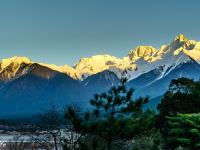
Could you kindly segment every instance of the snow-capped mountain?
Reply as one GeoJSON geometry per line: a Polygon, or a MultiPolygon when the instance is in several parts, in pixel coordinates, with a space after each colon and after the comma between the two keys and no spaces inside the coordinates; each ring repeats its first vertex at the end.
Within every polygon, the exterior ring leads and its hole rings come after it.
{"type": "Polygon", "coordinates": [[[148,95],[152,98],[162,95],[166,91],[171,80],[182,77],[192,78],[196,80],[200,79],[200,42],[188,39],[183,35],[181,34],[176,36],[170,44],[164,45],[157,49],[151,46],[139,46],[130,50],[130,52],[124,58],[118,58],[114,56],[106,55],[98,55],[86,58],[82,58],[72,67],[67,65],[59,66],[31,61],[29,58],[16,56],[11,58],[3,59],[0,63],[0,114],[5,114],[7,110],[6,105],[13,104],[12,109],[19,113],[26,113],[35,112],[40,110],[47,109],[47,104],[53,103],[60,104],[71,104],[73,103],[87,107],[89,103],[89,99],[96,93],[105,91],[111,87],[119,84],[119,79],[122,77],[127,77],[128,81],[127,86],[135,89],[135,96],[144,96],[148,95]],[[33,109],[27,109],[30,108],[41,108],[34,111],[33,109]]]}
{"type": "Polygon", "coordinates": [[[105,70],[109,70],[113,72],[120,77],[122,73],[125,69],[129,69],[131,70],[134,65],[131,65],[129,60],[125,58],[123,59],[117,58],[113,56],[107,55],[97,55],[89,58],[81,58],[79,62],[75,64],[73,68],[77,70],[81,76],[81,79],[84,79],[91,75],[101,72],[105,70]]]}
{"type": "Polygon", "coordinates": [[[129,82],[127,86],[136,88],[136,96],[148,95],[148,96],[152,97],[161,96],[167,89],[171,80],[174,79],[182,77],[192,78],[196,80],[200,78],[200,68],[199,61],[200,51],[199,42],[197,42],[193,40],[189,40],[183,35],[178,35],[173,41],[171,44],[162,46],[162,47],[155,52],[148,60],[144,60],[143,58],[135,62],[137,65],[138,69],[139,70],[134,72],[132,78],[129,82]],[[141,73],[142,71],[143,69],[143,73],[141,73]]]}
{"type": "MultiPolygon", "coordinates": [[[[171,69],[179,64],[187,62],[191,58],[200,64],[200,42],[192,40],[188,40],[184,35],[180,34],[173,40],[171,44],[161,46],[159,49],[157,49],[151,46],[139,46],[133,49],[131,49],[127,56],[122,58],[118,58],[114,56],[106,55],[98,55],[86,58],[82,58],[72,67],[67,65],[59,66],[52,64],[38,63],[41,65],[45,66],[49,68],[66,74],[75,79],[79,80],[83,80],[89,76],[96,74],[105,70],[109,70],[115,73],[119,78],[126,77],[130,80],[135,78],[144,73],[146,73],[154,69],[158,68],[162,66],[163,67],[163,71],[160,77],[170,71],[166,68],[173,66],[171,69]]],[[[0,63],[0,72],[2,72],[7,68],[8,70],[7,77],[4,78],[11,79],[15,76],[15,74],[21,64],[31,64],[37,62],[32,62],[29,58],[21,57],[11,57],[13,58],[3,59],[0,63]]]]}
{"type": "Polygon", "coordinates": [[[188,62],[191,58],[200,64],[200,43],[193,40],[188,40],[184,35],[180,34],[180,35],[176,36],[172,43],[167,45],[164,45],[157,49],[151,46],[139,46],[131,50],[128,55],[122,58],[117,58],[113,56],[107,55],[101,55],[93,56],[89,58],[82,58],[75,66],[74,64],[74,69],[77,71],[81,78],[79,79],[83,79],[89,76],[105,70],[109,70],[113,72],[120,78],[124,76],[131,80],[141,75],[157,68],[162,67],[163,69],[162,73],[160,74],[159,78],[161,78],[165,75],[171,71],[168,68],[172,69],[182,63],[188,62]]]}
{"type": "Polygon", "coordinates": [[[1,82],[5,82],[13,79],[16,78],[21,75],[25,73],[26,71],[24,69],[20,69],[23,68],[28,65],[32,63],[31,60],[25,57],[16,57],[16,56],[11,58],[5,59],[3,59],[0,63],[0,80],[1,82]]]}
{"type": "Polygon", "coordinates": [[[49,64],[33,62],[33,61],[26,57],[15,56],[10,58],[4,59],[3,58],[0,62],[0,81],[2,81],[6,82],[16,78],[23,75],[23,74],[27,73],[28,66],[29,66],[35,63],[39,64],[42,66],[44,66],[56,71],[63,73],[64,73],[75,79],[79,79],[79,75],[76,70],[71,67],[67,65],[61,66],[57,66],[53,64],[49,64]]]}

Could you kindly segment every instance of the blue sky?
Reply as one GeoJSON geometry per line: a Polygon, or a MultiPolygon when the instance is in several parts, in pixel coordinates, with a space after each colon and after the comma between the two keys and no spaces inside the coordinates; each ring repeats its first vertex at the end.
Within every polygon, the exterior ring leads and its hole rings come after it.
{"type": "Polygon", "coordinates": [[[177,34],[181,33],[185,34],[188,38],[200,40],[200,1],[196,0],[0,0],[0,59],[16,55],[25,56],[29,57],[35,61],[58,64],[59,65],[68,64],[72,65],[82,57],[85,57],[97,54],[110,54],[119,57],[123,57],[128,53],[130,49],[138,45],[151,45],[157,47],[163,44],[169,43],[177,34]]]}

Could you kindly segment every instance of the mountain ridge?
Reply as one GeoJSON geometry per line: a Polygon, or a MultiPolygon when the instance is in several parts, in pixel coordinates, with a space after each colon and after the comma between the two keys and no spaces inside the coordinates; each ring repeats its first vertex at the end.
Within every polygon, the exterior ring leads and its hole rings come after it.
{"type": "Polygon", "coordinates": [[[159,49],[157,49],[151,46],[143,45],[137,47],[130,50],[126,57],[118,58],[114,56],[108,55],[96,55],[89,57],[82,58],[74,65],[72,67],[68,65],[58,66],[53,64],[49,64],[37,62],[34,62],[30,59],[26,57],[15,56],[10,58],[4,59],[0,63],[0,73],[7,67],[11,64],[15,64],[10,71],[11,73],[6,76],[8,80],[15,76],[16,71],[21,63],[29,64],[36,63],[41,65],[68,75],[74,79],[79,80],[83,80],[89,76],[96,74],[105,70],[109,70],[115,73],[119,77],[117,78],[125,77],[131,80],[135,78],[144,73],[154,69],[160,66],[168,64],[169,66],[174,64],[169,64],[170,62],[174,63],[180,59],[180,54],[185,55],[185,60],[187,56],[188,56],[195,60],[196,62],[200,63],[200,42],[192,40],[188,40],[184,35],[181,34],[176,36],[170,44],[161,46],[159,49]]]}

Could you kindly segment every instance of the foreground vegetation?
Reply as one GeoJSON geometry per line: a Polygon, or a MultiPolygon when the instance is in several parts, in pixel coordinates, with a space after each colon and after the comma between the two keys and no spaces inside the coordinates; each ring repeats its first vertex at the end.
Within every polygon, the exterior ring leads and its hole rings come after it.
{"type": "MultiPolygon", "coordinates": [[[[94,97],[90,102],[93,107],[92,111],[82,113],[78,107],[68,107],[65,112],[63,117],[54,109],[42,116],[40,116],[40,120],[35,124],[30,125],[28,124],[19,129],[20,133],[29,137],[31,147],[33,145],[41,149],[49,150],[53,149],[58,150],[62,149],[67,150],[177,150],[200,150],[200,82],[185,78],[181,78],[176,80],[172,80],[168,90],[164,95],[158,107],[158,111],[149,110],[143,110],[144,106],[148,101],[147,97],[143,98],[133,99],[134,89],[126,89],[126,80],[123,79],[118,87],[113,87],[108,91],[104,93],[94,95],[94,97]]],[[[26,149],[21,144],[20,150],[26,149]]],[[[23,145],[27,146],[27,142],[23,145]]],[[[16,148],[16,146],[11,145],[16,148]]]]}
{"type": "MultiPolygon", "coordinates": [[[[123,80],[121,85],[117,88],[113,87],[108,92],[97,95],[96,94],[90,104],[94,106],[94,111],[83,114],[70,107],[66,112],[66,118],[71,122],[71,127],[75,132],[80,134],[80,138],[78,139],[76,148],[82,150],[90,149],[95,150],[105,149],[110,150],[119,150],[123,149],[132,150],[170,150],[181,149],[196,150],[200,149],[200,82],[185,78],[181,78],[176,80],[172,80],[168,90],[164,95],[158,107],[158,112],[156,113],[151,110],[143,110],[143,105],[148,102],[148,98],[132,99],[133,89],[127,90],[125,86],[125,82],[123,80]]],[[[65,149],[68,150],[71,148],[66,145],[65,149]]]]}

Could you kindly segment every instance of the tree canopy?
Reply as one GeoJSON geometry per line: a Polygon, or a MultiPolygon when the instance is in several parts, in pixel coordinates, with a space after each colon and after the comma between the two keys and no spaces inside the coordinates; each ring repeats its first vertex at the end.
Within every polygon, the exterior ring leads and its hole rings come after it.
{"type": "Polygon", "coordinates": [[[200,112],[200,83],[199,81],[195,81],[191,79],[185,78],[178,78],[180,79],[172,80],[171,82],[168,91],[165,93],[163,98],[158,106],[159,116],[158,116],[161,123],[164,121],[166,116],[172,116],[177,114],[178,113],[196,113],[200,112]]]}
{"type": "Polygon", "coordinates": [[[167,129],[168,131],[166,135],[166,143],[168,146],[168,148],[170,148],[174,149],[180,147],[187,148],[185,149],[199,150],[200,148],[200,115],[199,113],[197,114],[177,114],[177,116],[171,117],[167,117],[167,129]]]}

